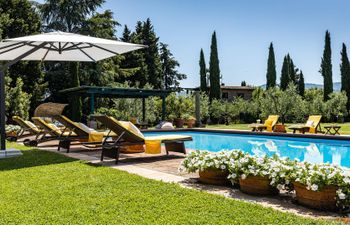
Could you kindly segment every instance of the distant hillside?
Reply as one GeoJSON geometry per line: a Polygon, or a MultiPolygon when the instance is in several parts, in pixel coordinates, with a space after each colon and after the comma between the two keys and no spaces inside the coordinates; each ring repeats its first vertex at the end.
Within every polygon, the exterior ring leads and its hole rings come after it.
{"type": "MultiPolygon", "coordinates": [[[[306,89],[319,88],[323,88],[323,85],[319,84],[307,83],[305,83],[305,87],[306,89]]],[[[341,83],[340,82],[337,82],[333,83],[334,92],[335,91],[340,91],[341,87],[341,83]]],[[[262,85],[259,87],[265,88],[266,86],[266,84],[262,85]]]]}

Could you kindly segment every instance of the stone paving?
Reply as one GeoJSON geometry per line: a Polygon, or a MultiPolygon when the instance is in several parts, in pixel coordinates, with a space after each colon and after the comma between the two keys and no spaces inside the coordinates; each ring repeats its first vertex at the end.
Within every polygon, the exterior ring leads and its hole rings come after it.
{"type": "MultiPolygon", "coordinates": [[[[119,163],[115,165],[115,160],[107,158],[102,162],[100,160],[101,149],[91,150],[79,145],[74,145],[71,149],[70,153],[65,153],[65,151],[61,151],[58,153],[74,158],[87,161],[95,164],[99,164],[142,176],[151,179],[160,180],[164,182],[172,182],[177,183],[183,187],[195,189],[221,195],[226,197],[259,204],[267,207],[271,207],[280,211],[289,212],[303,216],[314,217],[333,218],[337,218],[341,215],[335,213],[318,211],[309,209],[295,204],[293,204],[293,197],[285,194],[273,197],[258,197],[245,194],[235,188],[229,187],[209,185],[205,185],[198,182],[198,174],[179,173],[178,167],[184,158],[183,154],[171,152],[167,156],[163,148],[162,154],[156,155],[150,155],[142,153],[126,154],[121,154],[119,163]]],[[[57,152],[57,147],[54,146],[56,142],[51,142],[39,145],[39,148],[48,151],[57,152]]]]}

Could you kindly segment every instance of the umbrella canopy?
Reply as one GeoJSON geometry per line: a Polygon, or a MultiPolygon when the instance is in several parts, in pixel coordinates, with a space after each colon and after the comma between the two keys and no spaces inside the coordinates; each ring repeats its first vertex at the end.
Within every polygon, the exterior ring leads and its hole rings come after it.
{"type": "Polygon", "coordinates": [[[16,38],[6,39],[0,42],[0,60],[15,60],[24,53],[37,48],[35,51],[21,58],[21,60],[57,61],[71,61],[94,62],[114,56],[117,54],[122,54],[131,51],[146,47],[143,45],[134,44],[113,40],[98,38],[76,34],[57,31],[58,32],[53,32],[16,38]]]}
{"type": "Polygon", "coordinates": [[[0,43],[0,61],[7,61],[5,64],[1,65],[0,72],[0,146],[1,151],[6,149],[5,142],[5,95],[4,74],[4,70],[10,66],[21,60],[46,61],[69,61],[94,62],[114,56],[146,47],[147,46],[99,38],[57,31],[58,32],[53,32],[16,38],[2,40],[0,43]]]}

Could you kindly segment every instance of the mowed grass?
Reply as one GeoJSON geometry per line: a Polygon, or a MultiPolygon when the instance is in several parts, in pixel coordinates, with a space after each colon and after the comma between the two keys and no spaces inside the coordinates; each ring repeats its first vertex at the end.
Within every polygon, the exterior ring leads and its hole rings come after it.
{"type": "MultiPolygon", "coordinates": [[[[215,125],[207,125],[207,128],[223,129],[227,129],[246,130],[250,130],[252,129],[247,126],[250,124],[231,124],[227,125],[221,124],[217,124],[215,125]]],[[[350,122],[346,122],[348,123],[323,123],[321,124],[323,132],[324,131],[326,130],[323,127],[323,126],[328,125],[337,125],[341,126],[339,133],[343,135],[350,135],[350,122]]],[[[287,132],[291,133],[292,131],[288,129],[287,128],[287,132]]],[[[292,124],[285,124],[286,126],[287,127],[292,124]]]]}
{"type": "MultiPolygon", "coordinates": [[[[101,166],[95,166],[82,161],[75,160],[55,153],[26,148],[22,146],[23,156],[19,157],[0,160],[0,224],[7,224],[294,224],[338,224],[334,221],[309,219],[263,207],[259,205],[226,198],[204,192],[182,188],[178,185],[151,180],[114,169],[101,166]]],[[[13,143],[11,147],[19,147],[13,143]]]]}

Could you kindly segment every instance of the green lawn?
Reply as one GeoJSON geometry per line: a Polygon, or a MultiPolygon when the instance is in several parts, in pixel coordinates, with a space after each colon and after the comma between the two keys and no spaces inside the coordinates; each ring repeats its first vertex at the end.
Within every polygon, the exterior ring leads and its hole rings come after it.
{"type": "MultiPolygon", "coordinates": [[[[212,128],[227,129],[248,130],[252,130],[247,126],[250,124],[235,124],[225,125],[219,124],[217,125],[207,125],[208,128],[212,128]]],[[[336,124],[341,126],[340,133],[340,134],[349,135],[350,135],[350,122],[346,122],[348,123],[340,123],[336,124]]],[[[320,125],[322,126],[327,125],[331,125],[331,123],[324,123],[320,125]]],[[[287,129],[288,132],[291,132],[291,130],[287,129]]],[[[285,124],[287,126],[291,124],[285,124]]],[[[321,129],[325,131],[325,129],[323,128],[321,129]]]]}
{"type": "Polygon", "coordinates": [[[7,224],[294,224],[330,224],[332,221],[312,220],[262,207],[260,205],[233,200],[199,191],[182,188],[178,185],[151,180],[106,167],[92,165],[85,162],[76,160],[54,153],[20,147],[23,151],[24,155],[20,157],[0,160],[0,224],[7,224]]]}

